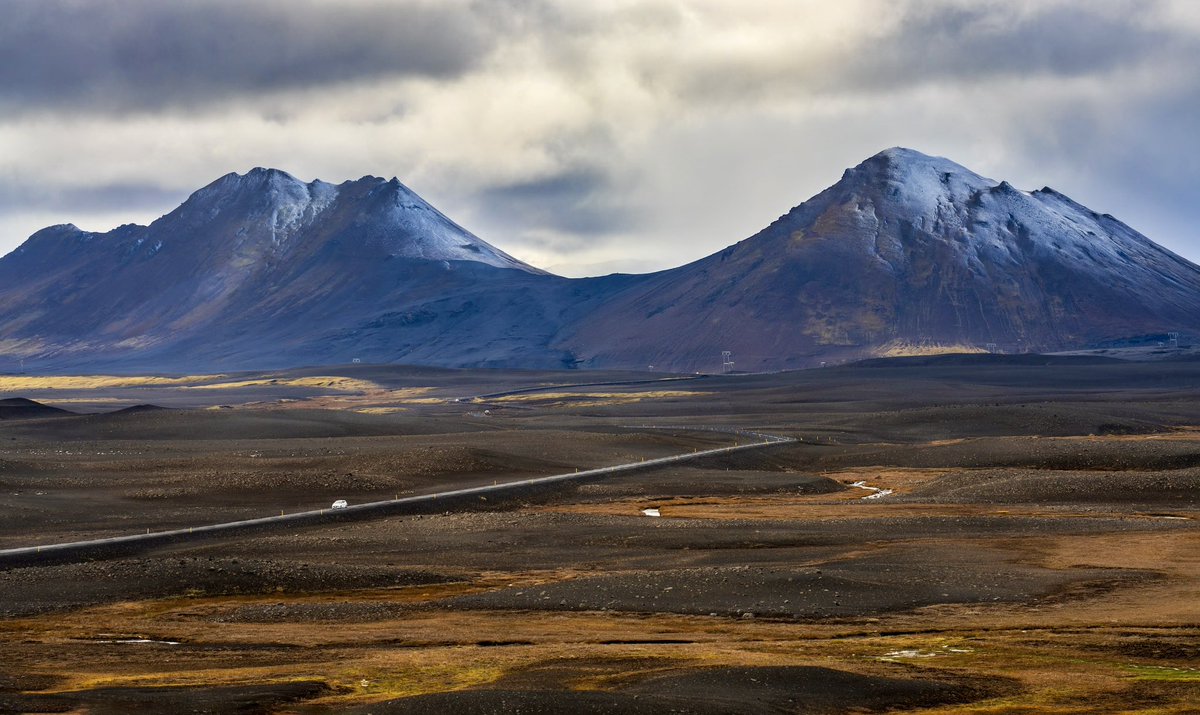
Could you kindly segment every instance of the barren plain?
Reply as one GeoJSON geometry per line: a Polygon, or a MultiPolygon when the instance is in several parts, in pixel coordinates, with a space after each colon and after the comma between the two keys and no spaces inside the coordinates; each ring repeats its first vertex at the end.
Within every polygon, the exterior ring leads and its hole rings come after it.
{"type": "Polygon", "coordinates": [[[471,508],[200,539],[107,556],[0,565],[0,712],[477,713],[859,713],[1200,713],[1200,361],[1126,363],[1097,357],[984,356],[886,360],[845,367],[763,375],[669,376],[636,373],[476,371],[356,365],[279,373],[172,377],[0,376],[0,398],[25,398],[70,412],[0,401],[0,549],[173,529],[446,490],[693,452],[736,442],[742,429],[795,438],[797,442],[565,485],[511,498],[481,499],[471,508]]]}

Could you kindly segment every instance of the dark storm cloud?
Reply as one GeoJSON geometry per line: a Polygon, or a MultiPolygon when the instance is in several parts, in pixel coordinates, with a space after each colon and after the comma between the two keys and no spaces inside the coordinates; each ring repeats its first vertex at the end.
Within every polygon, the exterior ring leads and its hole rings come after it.
{"type": "Polygon", "coordinates": [[[402,76],[449,77],[471,69],[490,49],[492,40],[482,22],[462,3],[416,0],[408,2],[320,2],[316,0],[108,0],[99,3],[76,0],[0,0],[0,103],[6,110],[68,107],[111,111],[153,109],[180,104],[187,106],[244,95],[340,82],[402,76]]]}
{"type": "Polygon", "coordinates": [[[879,41],[867,40],[846,67],[848,83],[877,88],[950,79],[974,81],[1001,76],[1035,77],[1042,74],[1063,77],[1104,74],[1114,69],[1132,65],[1163,54],[1181,40],[1166,30],[1137,23],[1148,4],[1119,3],[1101,4],[1090,12],[1075,6],[1050,5],[1044,9],[1023,13],[1006,12],[1003,6],[988,5],[950,6],[933,3],[913,4],[890,36],[879,41]]]}
{"type": "Polygon", "coordinates": [[[610,175],[598,168],[573,168],[548,176],[528,181],[490,186],[480,192],[478,198],[481,212],[497,223],[515,226],[540,227],[554,232],[559,242],[566,236],[580,242],[591,236],[625,230],[636,224],[637,213],[612,191],[610,175]]]}
{"type": "MultiPolygon", "coordinates": [[[[1006,3],[963,3],[929,0],[892,3],[899,19],[882,33],[864,32],[817,56],[781,50],[779,59],[750,65],[715,56],[683,75],[680,94],[692,101],[764,98],[769,101],[789,95],[896,92],[916,86],[973,85],[1008,78],[1040,78],[1106,77],[1112,72],[1198,51],[1200,43],[1194,33],[1141,21],[1160,5],[1155,0],[1069,5],[1056,3],[1020,12],[1006,3]]],[[[646,68],[648,76],[676,70],[669,64],[646,68]]],[[[862,16],[863,28],[870,26],[871,17],[862,16]]]]}
{"type": "Polygon", "coordinates": [[[98,230],[121,220],[148,221],[185,198],[166,187],[196,187],[232,169],[260,164],[335,181],[372,172],[423,185],[452,213],[509,251],[529,246],[535,263],[606,262],[654,251],[660,267],[721,249],[834,181],[846,167],[887,146],[908,145],[1029,189],[1047,184],[1195,258],[1200,139],[1200,4],[1185,0],[715,0],[396,0],[0,0],[0,232],[0,254],[44,223],[68,220],[98,230]]]}
{"type": "Polygon", "coordinates": [[[84,212],[141,211],[179,204],[187,197],[187,193],[146,183],[122,183],[59,187],[42,185],[37,187],[0,181],[0,212],[12,212],[25,211],[84,212]]]}
{"type": "MultiPolygon", "coordinates": [[[[1200,115],[1200,75],[1188,73],[1181,79],[1171,82],[1169,90],[1138,97],[1133,106],[1119,104],[1099,111],[1088,105],[1073,106],[1054,114],[1052,121],[1041,121],[1039,131],[1015,133],[1009,144],[1010,151],[1030,164],[1030,174],[1045,165],[1062,167],[1069,178],[1054,186],[1098,211],[1113,213],[1137,230],[1196,261],[1200,258],[1200,244],[1195,227],[1200,220],[1200,205],[1196,200],[1196,186],[1200,184],[1200,138],[1196,130],[1196,117],[1200,115]]],[[[1192,66],[1200,66],[1200,55],[1194,56],[1192,66]]]]}

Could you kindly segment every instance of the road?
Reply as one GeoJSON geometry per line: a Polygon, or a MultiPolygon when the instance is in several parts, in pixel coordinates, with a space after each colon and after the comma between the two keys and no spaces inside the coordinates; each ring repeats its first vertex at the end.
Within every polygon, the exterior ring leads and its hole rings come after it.
{"type": "Polygon", "coordinates": [[[588,387],[613,386],[631,386],[666,383],[706,379],[710,376],[706,374],[698,374],[634,380],[581,383],[566,383],[528,387],[482,394],[469,397],[459,398],[456,402],[483,402],[490,399],[549,391],[557,391],[588,387]]]}
{"type": "MultiPolygon", "coordinates": [[[[287,526],[305,526],[377,518],[385,516],[443,512],[487,501],[489,497],[513,497],[530,495],[557,484],[589,480],[611,475],[681,463],[708,457],[767,447],[797,441],[791,438],[741,430],[719,430],[754,440],[747,443],[611,466],[481,486],[352,505],[342,509],[323,509],[157,532],[0,550],[0,568],[110,558],[142,552],[160,546],[175,545],[213,537],[255,533],[287,526]]],[[[661,427],[645,426],[649,429],[665,429],[661,427]]],[[[677,430],[686,431],[693,428],[682,427],[677,430]]]]}

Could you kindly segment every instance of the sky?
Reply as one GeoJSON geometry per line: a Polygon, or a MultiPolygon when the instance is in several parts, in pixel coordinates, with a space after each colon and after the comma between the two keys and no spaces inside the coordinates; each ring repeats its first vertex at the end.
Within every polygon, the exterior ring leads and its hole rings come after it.
{"type": "Polygon", "coordinates": [[[842,171],[886,147],[905,146],[951,159],[979,173],[1029,190],[1049,185],[1097,211],[1109,213],[1193,262],[1200,256],[1200,2],[1187,0],[551,0],[0,0],[0,255],[41,227],[68,222],[94,232],[154,220],[221,175],[262,165],[334,183],[367,175],[398,178],[479,237],[532,264],[569,276],[659,270],[700,258],[750,235],[840,178],[842,171]]]}

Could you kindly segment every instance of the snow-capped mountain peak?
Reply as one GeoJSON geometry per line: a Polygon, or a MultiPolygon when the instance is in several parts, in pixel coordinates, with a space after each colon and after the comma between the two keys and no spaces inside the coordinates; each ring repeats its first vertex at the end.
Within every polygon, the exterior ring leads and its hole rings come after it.
{"type": "MultiPolygon", "coordinates": [[[[835,186],[794,210],[804,221],[814,210],[824,216],[847,215],[839,209],[852,203],[861,223],[879,222],[876,233],[891,234],[898,243],[935,241],[942,246],[943,262],[951,259],[981,273],[995,266],[1028,261],[1038,257],[1058,255],[1077,264],[1097,263],[1097,270],[1111,271],[1135,255],[1143,259],[1163,253],[1161,249],[1123,224],[1100,215],[1049,188],[1031,192],[980,175],[952,161],[900,147],[885,150],[847,171],[835,186]],[[887,224],[904,222],[902,229],[887,224]]],[[[1134,270],[1117,269],[1111,279],[1123,282],[1140,279],[1134,270]]],[[[853,230],[843,235],[858,235],[853,230]]]]}
{"type": "Polygon", "coordinates": [[[973,194],[998,186],[996,182],[980,175],[948,159],[930,156],[911,149],[896,147],[879,153],[846,172],[841,183],[877,191],[903,205],[907,210],[926,212],[940,204],[968,202],[973,194]]]}
{"type": "Polygon", "coordinates": [[[224,236],[240,268],[280,252],[294,250],[298,242],[325,241],[332,237],[388,256],[433,261],[469,261],[538,274],[542,272],[493,247],[455,223],[395,178],[388,180],[371,176],[337,185],[318,180],[306,183],[279,169],[257,167],[243,174],[229,173],[192,194],[182,205],[155,223],[169,234],[163,241],[168,246],[179,236],[193,236],[212,232],[224,236]]]}
{"type": "Polygon", "coordinates": [[[379,182],[369,193],[372,210],[363,213],[360,223],[364,236],[379,241],[390,256],[437,261],[473,261],[501,268],[516,269],[539,274],[543,272],[516,259],[482,240],[450,219],[394,177],[388,181],[366,177],[362,180],[379,182]]]}
{"type": "Polygon", "coordinates": [[[846,171],[836,184],[796,207],[757,234],[695,263],[652,276],[594,312],[580,332],[581,353],[595,352],[594,365],[636,364],[637,358],[690,370],[727,348],[743,355],[743,364],[763,368],[812,364],[814,355],[847,359],[871,355],[895,345],[939,345],[971,350],[1036,351],[1062,350],[1110,340],[1200,328],[1200,268],[1167,251],[1113,218],[1092,211],[1052,190],[1028,192],[971,171],[952,161],[893,147],[846,171]]]}
{"type": "Polygon", "coordinates": [[[247,211],[257,214],[275,214],[273,221],[280,230],[306,217],[311,218],[329,206],[337,198],[337,186],[317,180],[306,184],[282,170],[257,167],[244,174],[229,173],[196,192],[181,206],[179,210],[206,213],[213,216],[224,210],[247,211]]]}

